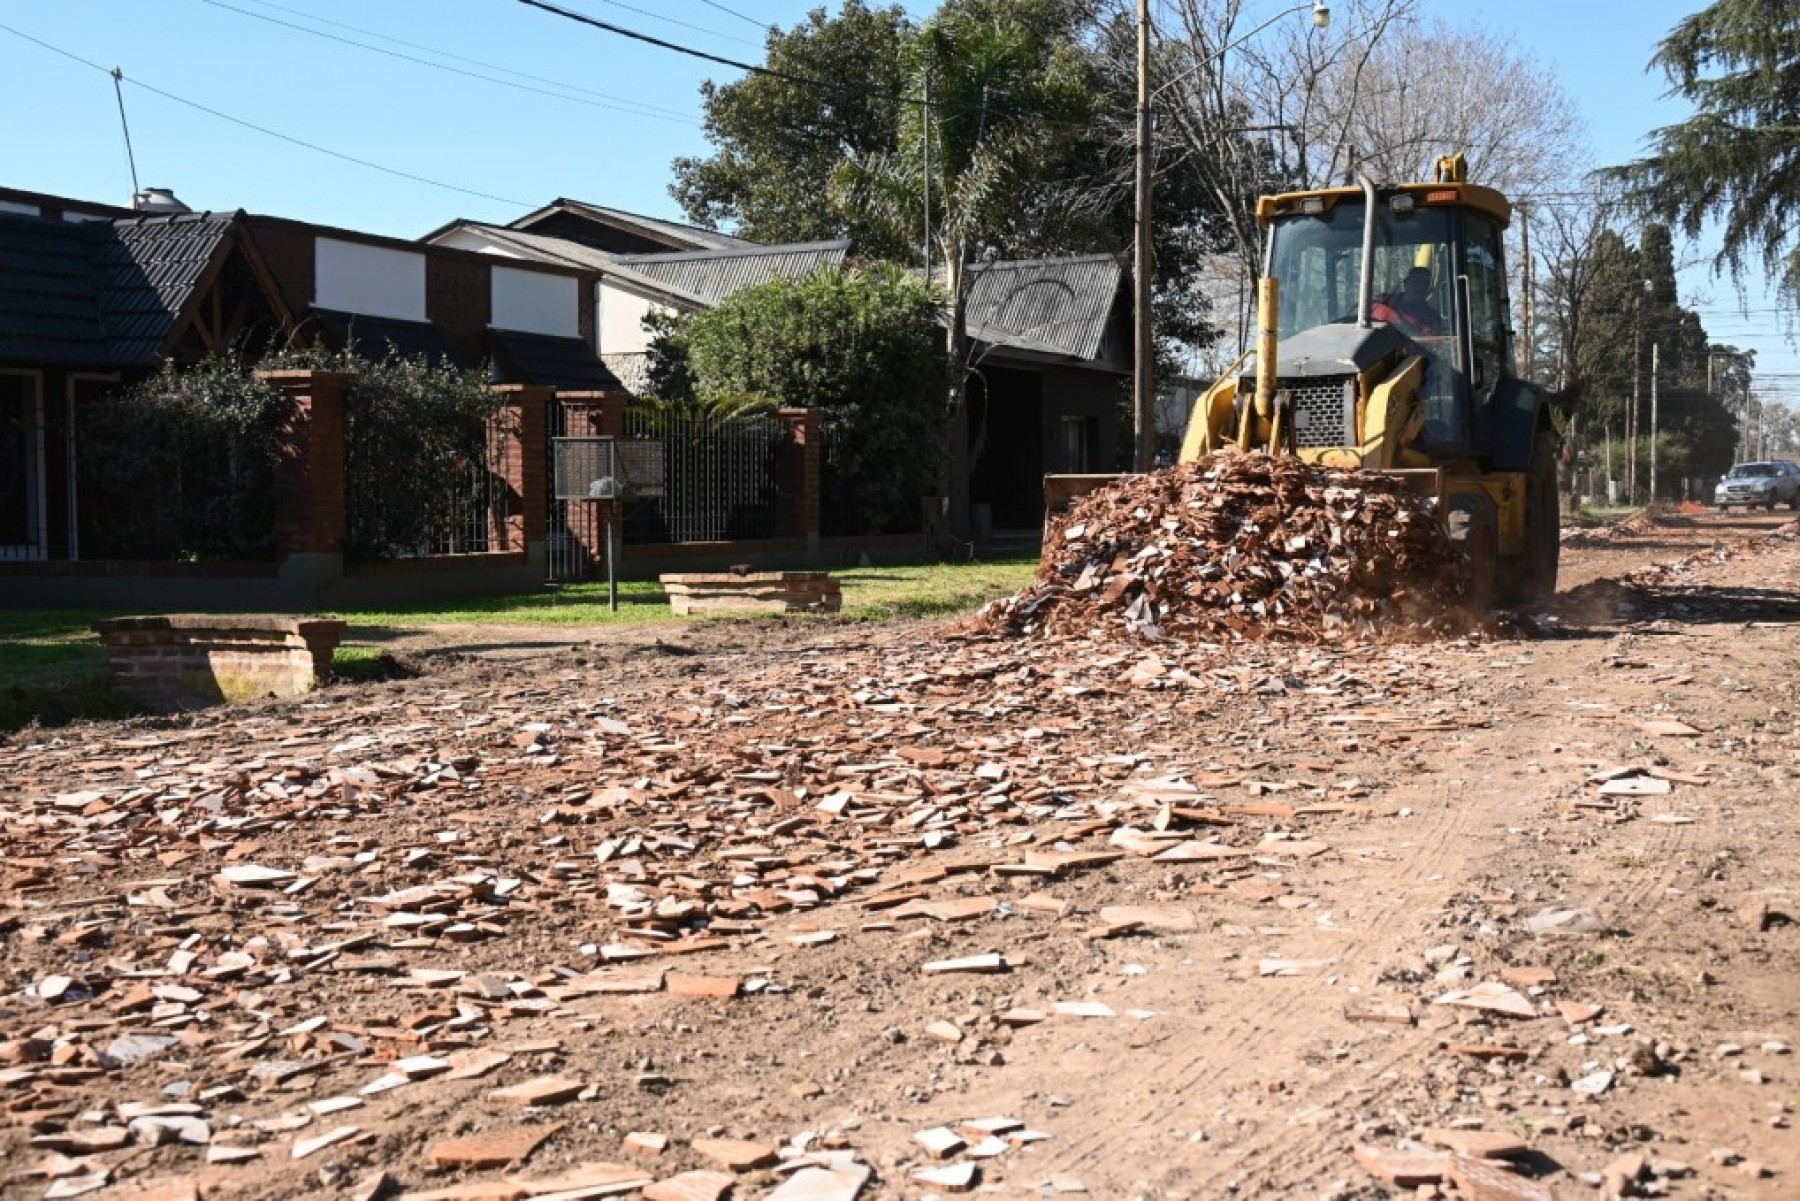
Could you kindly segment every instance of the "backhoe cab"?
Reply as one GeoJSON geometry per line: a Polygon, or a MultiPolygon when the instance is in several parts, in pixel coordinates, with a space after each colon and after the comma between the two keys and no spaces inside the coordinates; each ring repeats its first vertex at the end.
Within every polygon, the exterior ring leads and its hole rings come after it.
{"type": "Polygon", "coordinates": [[[1396,472],[1440,501],[1452,531],[1469,549],[1478,599],[1530,600],[1555,590],[1559,531],[1556,462],[1567,415],[1515,374],[1503,241],[1512,206],[1499,192],[1469,183],[1461,154],[1440,158],[1433,183],[1333,188],[1265,197],[1258,204],[1258,221],[1268,232],[1256,344],[1196,403],[1181,450],[1184,463],[1230,445],[1292,455],[1327,466],[1396,472]]]}

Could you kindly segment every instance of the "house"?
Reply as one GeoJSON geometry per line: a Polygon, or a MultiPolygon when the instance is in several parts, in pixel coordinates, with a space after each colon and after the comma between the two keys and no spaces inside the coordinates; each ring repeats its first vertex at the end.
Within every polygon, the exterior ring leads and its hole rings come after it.
{"type": "Polygon", "coordinates": [[[1128,274],[1118,258],[1104,254],[1028,261],[998,261],[974,266],[967,307],[967,329],[974,344],[968,409],[967,452],[971,529],[977,538],[993,530],[1034,530],[1042,526],[1044,474],[1088,473],[1115,469],[1120,457],[1120,415],[1132,370],[1131,305],[1128,274]]]}
{"type": "MultiPolygon", "coordinates": [[[[123,566],[82,555],[84,524],[100,519],[92,503],[84,515],[78,490],[77,410],[171,362],[190,363],[212,354],[318,343],[382,354],[390,347],[466,367],[486,366],[494,383],[623,397],[622,387],[593,350],[593,273],[567,264],[517,260],[245,212],[193,213],[167,195],[149,212],[0,188],[0,572],[9,601],[194,604],[212,595],[194,581],[229,575],[208,565],[123,566]]],[[[351,578],[380,572],[344,566],[340,497],[336,528],[307,535],[307,554],[278,553],[278,564],[247,566],[225,589],[238,604],[315,604],[378,592],[351,578]]],[[[383,599],[458,591],[494,591],[536,587],[544,579],[541,494],[504,555],[470,556],[435,576],[414,567],[410,586],[387,581],[383,599]]]]}
{"type": "Polygon", "coordinates": [[[151,215],[22,192],[0,193],[0,560],[74,559],[80,554],[81,524],[76,498],[75,407],[122,381],[142,377],[166,360],[190,362],[237,344],[276,340],[293,321],[240,213],[151,215]]]}
{"type": "MultiPolygon", "coordinates": [[[[965,452],[969,484],[959,525],[979,535],[990,529],[1034,529],[1042,523],[1042,474],[1107,470],[1118,460],[1122,390],[1131,372],[1130,298],[1124,266],[1110,254],[1045,260],[992,262],[971,267],[968,329],[976,344],[965,452]]],[[[425,235],[426,242],[493,255],[576,267],[596,274],[594,327],[600,356],[626,389],[642,390],[650,337],[643,319],[654,310],[707,310],[741,289],[776,278],[796,278],[845,261],[851,247],[843,241],[761,246],[712,231],[577,201],[560,199],[506,226],[456,220],[425,235]]]]}
{"type": "Polygon", "coordinates": [[[578,202],[560,200],[506,227],[465,220],[454,221],[425,235],[425,242],[503,257],[557,264],[593,273],[598,278],[593,299],[596,345],[604,362],[628,390],[638,394],[645,386],[651,336],[644,319],[655,310],[700,311],[712,308],[737,291],[778,278],[801,278],[824,266],[842,265],[850,249],[847,240],[763,246],[722,234],[578,202]]]}

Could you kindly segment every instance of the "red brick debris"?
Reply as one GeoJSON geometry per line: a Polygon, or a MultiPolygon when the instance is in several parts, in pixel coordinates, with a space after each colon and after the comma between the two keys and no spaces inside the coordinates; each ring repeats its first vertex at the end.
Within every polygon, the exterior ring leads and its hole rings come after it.
{"type": "Polygon", "coordinates": [[[1392,476],[1324,468],[1291,458],[1233,452],[1143,475],[1125,476],[1082,498],[1047,528],[1037,580],[1017,596],[989,604],[977,620],[989,630],[1026,634],[1111,633],[1142,637],[1182,636],[1225,641],[1265,638],[1328,640],[1371,634],[1424,636],[1461,631],[1467,562],[1435,511],[1435,504],[1392,476]]]}

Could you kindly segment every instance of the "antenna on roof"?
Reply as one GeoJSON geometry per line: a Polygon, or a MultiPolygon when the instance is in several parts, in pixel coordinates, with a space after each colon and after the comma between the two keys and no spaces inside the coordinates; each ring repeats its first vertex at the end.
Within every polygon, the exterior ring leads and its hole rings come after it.
{"type": "Polygon", "coordinates": [[[122,70],[116,65],[110,73],[115,85],[115,89],[130,169],[132,188],[134,198],[140,190],[135,165],[135,161],[122,93],[122,70]]]}

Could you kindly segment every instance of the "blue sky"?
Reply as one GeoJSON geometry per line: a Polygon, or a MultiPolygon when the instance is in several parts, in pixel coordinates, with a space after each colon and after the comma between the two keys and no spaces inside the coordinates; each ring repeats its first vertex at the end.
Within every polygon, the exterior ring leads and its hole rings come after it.
{"type": "MultiPolygon", "coordinates": [[[[88,66],[0,29],[0,74],[10,82],[0,102],[0,185],[120,202],[132,191],[113,83],[104,70],[119,66],[141,184],[171,187],[194,208],[243,209],[412,237],[457,216],[503,221],[559,195],[665,216],[680,216],[666,190],[672,156],[705,152],[696,90],[703,79],[736,79],[738,72],[575,24],[504,0],[11,0],[0,9],[0,23],[87,61],[88,66]],[[233,123],[215,113],[355,159],[360,165],[233,123]],[[382,172],[366,163],[451,186],[459,191],[382,172]]],[[[1683,117],[1683,106],[1659,99],[1665,84],[1643,70],[1660,36],[1703,0],[1422,0],[1425,12],[1456,22],[1478,21],[1531,57],[1570,94],[1587,119],[1596,165],[1636,155],[1645,132],[1683,117]]],[[[597,18],[730,58],[759,61],[763,24],[793,25],[813,4],[803,0],[562,0],[597,18]]],[[[1800,357],[1783,340],[1772,300],[1753,284],[1743,315],[1733,286],[1702,264],[1683,272],[1684,302],[1699,307],[1714,339],[1756,348],[1769,390],[1800,394],[1800,357]]],[[[1247,0],[1248,20],[1279,13],[1292,0],[1247,0]]]]}

